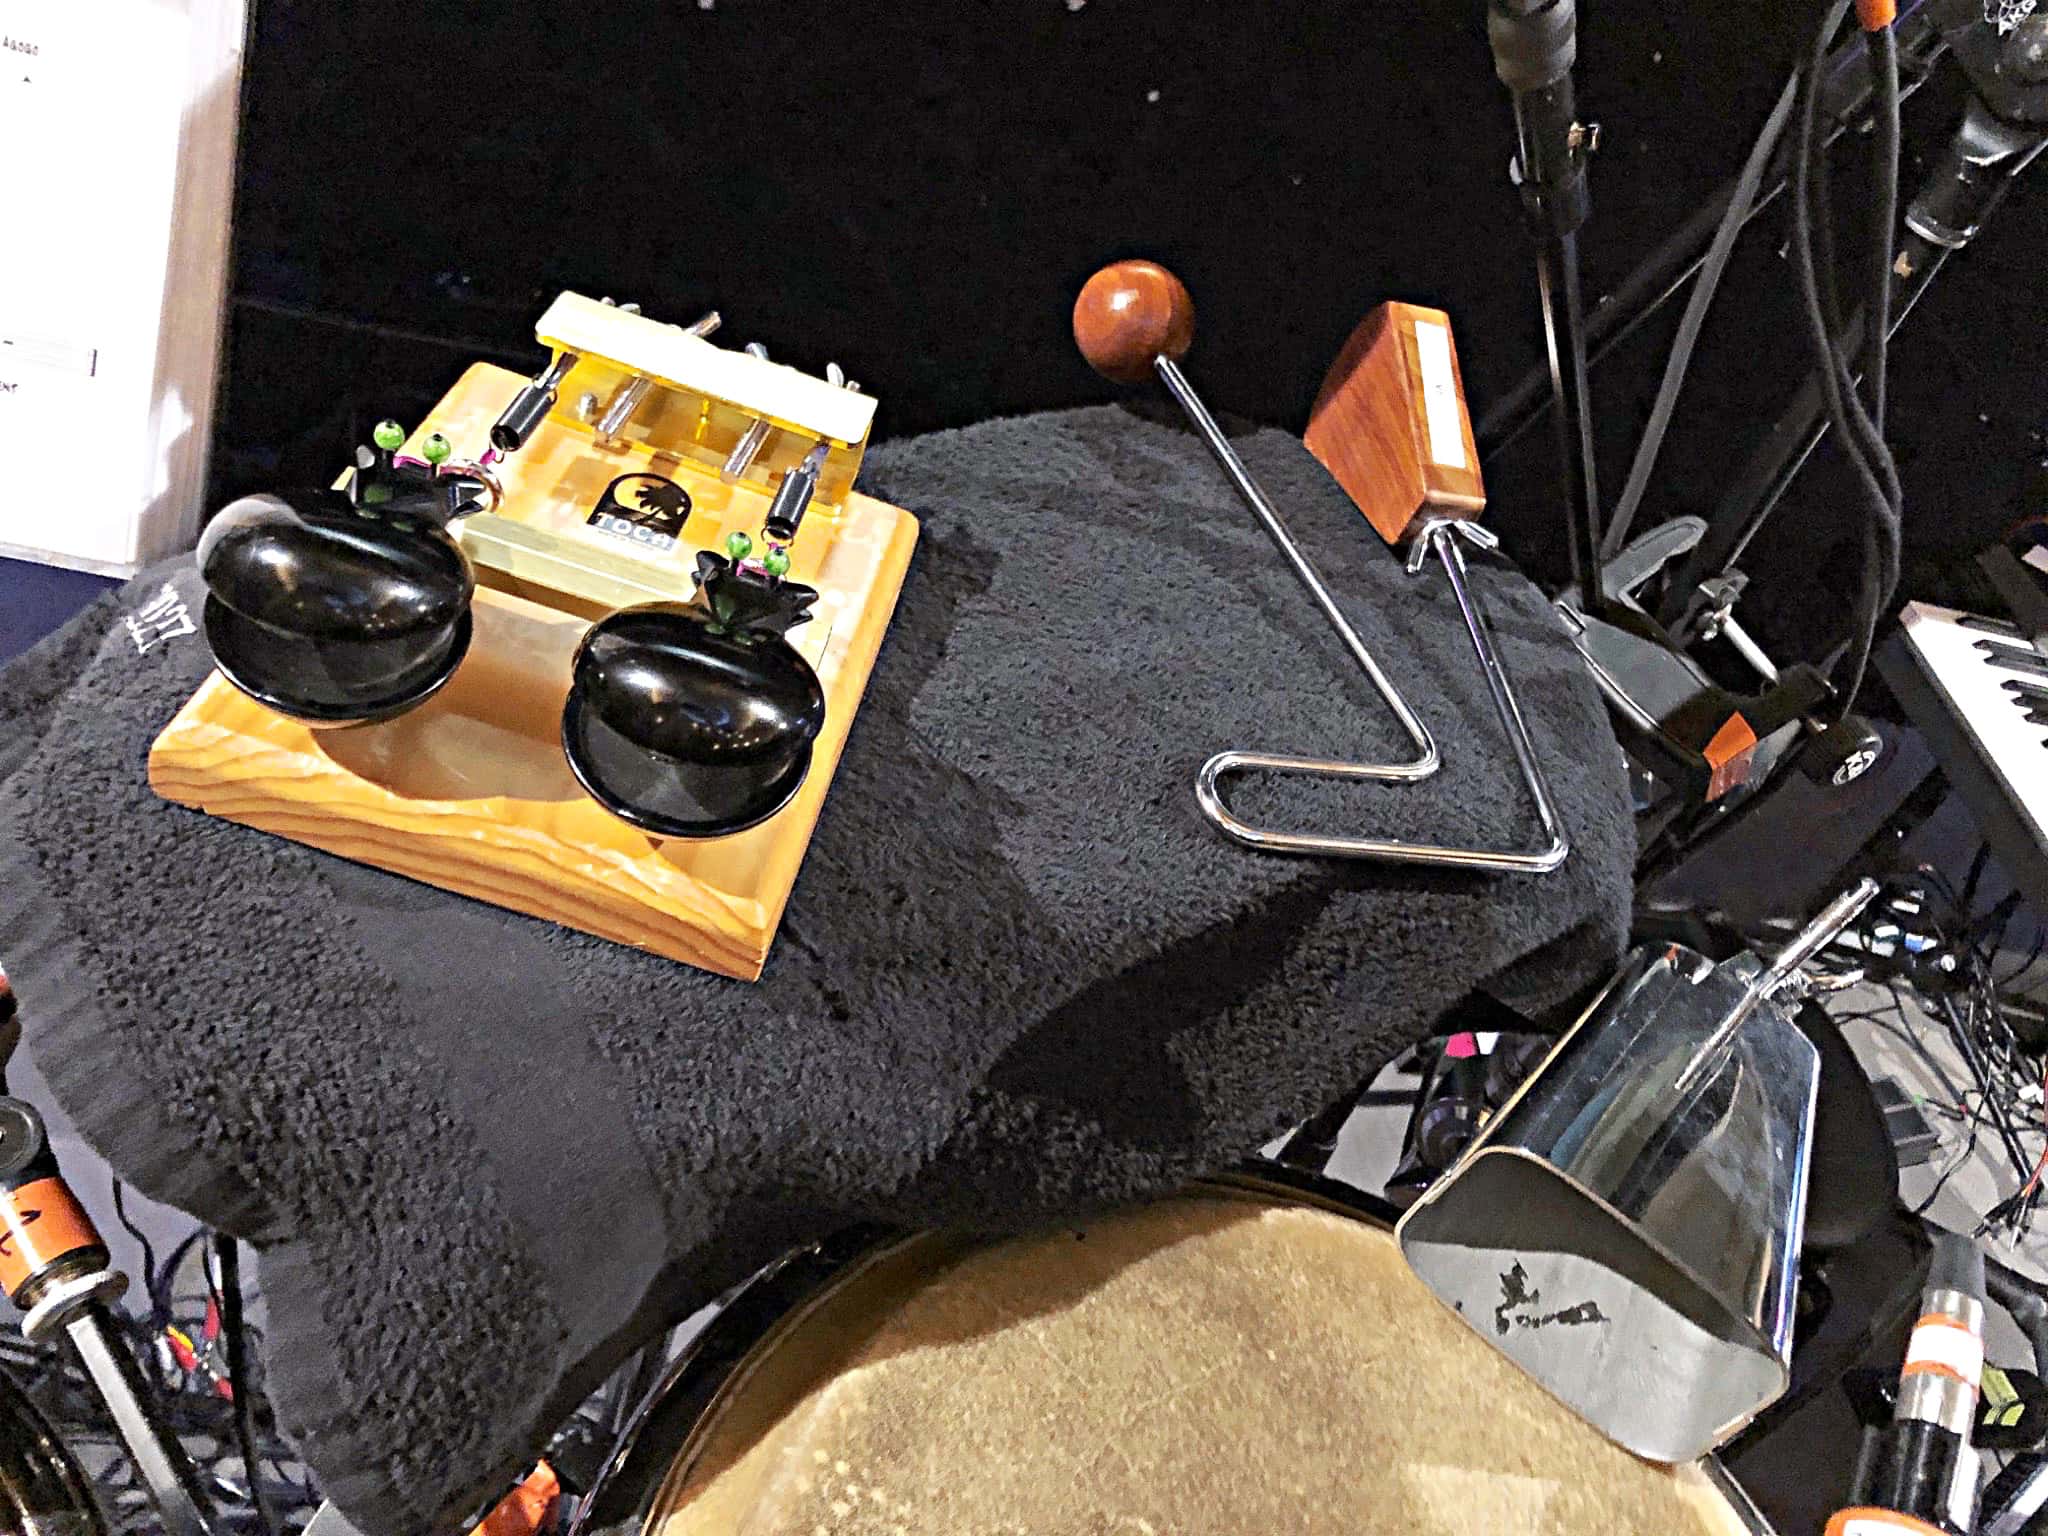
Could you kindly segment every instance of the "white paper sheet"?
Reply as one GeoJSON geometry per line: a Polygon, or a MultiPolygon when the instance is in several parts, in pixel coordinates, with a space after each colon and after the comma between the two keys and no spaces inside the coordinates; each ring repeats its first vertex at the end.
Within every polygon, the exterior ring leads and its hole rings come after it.
{"type": "Polygon", "coordinates": [[[0,0],[0,550],[91,569],[121,571],[176,548],[196,531],[204,444],[196,438],[210,418],[228,215],[235,96],[244,28],[239,0],[0,0]]]}

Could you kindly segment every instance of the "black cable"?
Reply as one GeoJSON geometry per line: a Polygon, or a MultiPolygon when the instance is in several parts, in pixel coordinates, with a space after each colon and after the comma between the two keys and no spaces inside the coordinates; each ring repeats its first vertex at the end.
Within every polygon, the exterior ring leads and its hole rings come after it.
{"type": "MultiPolygon", "coordinates": [[[[1647,488],[1708,312],[1739,237],[1754,208],[1762,182],[1798,95],[1797,72],[1786,84],[1756,140],[1738,178],[1736,187],[1696,278],[1667,360],[1657,395],[1600,549],[1603,560],[1612,560],[1624,546],[1635,515],[1647,488]]],[[[1836,10],[1846,10],[1847,0],[1840,0],[1836,10]]]]}
{"type": "Polygon", "coordinates": [[[213,1240],[220,1267],[219,1307],[227,1357],[227,1373],[232,1394],[235,1437],[260,1530],[267,1536],[275,1536],[278,1526],[263,1486],[261,1462],[257,1454],[254,1421],[255,1386],[248,1371],[238,1244],[233,1237],[221,1234],[213,1240]]]}
{"type": "Polygon", "coordinates": [[[2001,988],[2009,991],[2019,987],[2024,978],[2028,977],[2048,949],[2048,927],[2037,926],[2035,940],[2028,956],[2015,971],[1996,984],[2001,988]]]}
{"type": "Polygon", "coordinates": [[[1980,1095],[1978,1110],[1971,1116],[1968,1135],[1964,1148],[1942,1170],[1926,1196],[1911,1212],[1915,1217],[1922,1216],[1930,1209],[1953,1174],[1974,1155],[1987,1095],[1980,1095]]]}
{"type": "Polygon", "coordinates": [[[1865,34],[1866,52],[1873,78],[1875,107],[1874,156],[1875,205],[1874,258],[1869,301],[1872,317],[1866,355],[1872,420],[1880,432],[1883,428],[1886,411],[1887,346],[1891,323],[1891,295],[1894,234],[1897,225],[1901,135],[1901,107],[1898,53],[1895,26],[1887,25],[1865,34]]]}
{"type": "Polygon", "coordinates": [[[1963,886],[1957,900],[1959,918],[1966,927],[1970,922],[1977,892],[1990,855],[1990,846],[1988,840],[1982,840],[1978,849],[1966,871],[1963,886]]]}
{"type": "MultiPolygon", "coordinates": [[[[1853,316],[1845,316],[1838,289],[1838,265],[1826,144],[1824,140],[1800,157],[1807,173],[1806,187],[1812,209],[1805,228],[1813,243],[1814,261],[1822,322],[1830,342],[1829,353],[1855,435],[1894,508],[1902,506],[1902,491],[1889,450],[1857,387],[1857,373],[1851,355],[1868,335],[1868,304],[1853,316]]],[[[1897,582],[1897,561],[1894,555],[1881,579],[1887,590],[1897,582]]],[[[1896,181],[1889,196],[1896,210],[1896,181]]],[[[1889,312],[1889,275],[1887,271],[1886,307],[1889,312]]]]}
{"type": "Polygon", "coordinates": [[[1988,1297],[2006,1310],[2031,1345],[2036,1374],[2048,1375],[2048,1292],[2037,1282],[1987,1254],[1984,1261],[1988,1297]]]}
{"type": "Polygon", "coordinates": [[[1845,664],[1845,684],[1839,691],[1842,713],[1848,712],[1861,686],[1879,619],[1896,578],[1899,527],[1896,468],[1853,388],[1843,389],[1850,372],[1831,323],[1832,272],[1823,273],[1816,247],[1832,250],[1831,242],[1815,221],[1815,203],[1825,203],[1825,156],[1817,138],[1819,101],[1828,45],[1843,8],[1831,6],[1816,34],[1801,79],[1797,146],[1793,178],[1793,222],[1791,247],[1803,301],[1802,312],[1829,419],[1841,435],[1842,445],[1869,504],[1863,540],[1865,558],[1859,576],[1854,630],[1845,664]]]}
{"type": "MultiPolygon", "coordinates": [[[[1705,261],[1703,249],[1733,196],[1732,178],[1597,304],[1588,326],[1591,364],[1601,362],[1667,305],[1690,283],[1705,261]]],[[[1486,409],[1475,430],[1482,459],[1489,462],[1545,416],[1547,404],[1548,369],[1540,363],[1486,409]]],[[[1934,65],[1949,50],[1938,34],[1927,28],[1910,56],[1914,68],[1901,82],[1902,101],[1925,83],[1934,65]]],[[[1743,221],[1746,226],[1763,213],[1789,186],[1782,154],[1769,183],[1762,189],[1743,221]]],[[[1839,104],[1832,110],[1824,141],[1829,143],[1851,131],[1865,104],[1861,97],[1839,104]]],[[[1831,75],[1838,79],[1863,50],[1859,41],[1851,38],[1831,63],[1831,75]]],[[[1918,7],[1918,0],[1901,6],[1901,22],[1918,7]]]]}
{"type": "MultiPolygon", "coordinates": [[[[1828,340],[1826,368],[1831,362],[1837,386],[1847,404],[1850,425],[1894,509],[1902,505],[1902,494],[1891,455],[1857,391],[1848,338],[1862,335],[1867,328],[1868,309],[1846,320],[1838,293],[1834,222],[1828,175],[1826,138],[1815,140],[1820,89],[1815,76],[1825,62],[1825,40],[1831,37],[1840,17],[1832,12],[1823,23],[1823,39],[1807,62],[1808,97],[1803,110],[1801,139],[1795,154],[1794,241],[1810,240],[1820,325],[1828,340]]],[[[1878,581],[1886,593],[1897,583],[1897,552],[1887,551],[1878,581]]],[[[1895,209],[1896,176],[1890,197],[1895,209]]],[[[1896,50],[1890,57],[1895,70],[1896,50]]]]}
{"type": "Polygon", "coordinates": [[[112,1202],[117,1219],[130,1237],[140,1245],[143,1270],[142,1275],[145,1292],[149,1291],[156,1271],[156,1254],[151,1240],[130,1217],[125,1205],[125,1185],[116,1177],[112,1182],[112,1202]]]}
{"type": "Polygon", "coordinates": [[[177,1270],[191,1251],[201,1240],[203,1233],[194,1230],[177,1243],[166,1258],[162,1267],[148,1282],[153,1309],[153,1320],[159,1329],[169,1322],[175,1303],[175,1280],[177,1270]]]}
{"type": "Polygon", "coordinates": [[[2025,1154],[2016,1150],[2015,1119],[2025,1120],[2027,1134],[2044,1134],[2036,1122],[2040,1114],[2022,1096],[2040,1080],[2036,1068],[2022,1062],[2019,1044],[1998,1000],[1996,982],[1981,953],[1967,943],[1966,899],[1939,870],[1925,865],[1915,872],[1918,907],[1936,945],[1913,959],[1914,969],[1929,965],[1939,977],[1957,977],[1961,1010],[1946,990],[1927,998],[1939,1013],[1977,1086],[1962,1093],[1921,1036],[1895,978],[1886,982],[1891,1020],[1875,1010],[1845,1011],[1836,1018],[1866,1020],[1897,1035],[1914,1050],[1944,1090],[1961,1104],[1968,1134],[1962,1147],[1944,1166],[1914,1214],[1929,1210],[1954,1174],[1973,1158],[1983,1126],[1996,1126],[2021,1176],[2012,1193],[1983,1213],[1976,1229],[1980,1233],[2002,1223],[2010,1224],[2016,1236],[2024,1236],[2048,1188],[2048,1181],[2034,1182],[2025,1154]],[[1945,907],[1946,922],[1936,915],[1945,907]]]}

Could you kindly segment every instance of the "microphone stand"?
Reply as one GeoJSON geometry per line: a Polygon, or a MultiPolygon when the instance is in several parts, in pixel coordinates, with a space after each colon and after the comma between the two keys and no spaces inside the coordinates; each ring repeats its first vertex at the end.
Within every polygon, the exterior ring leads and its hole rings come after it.
{"type": "MultiPolygon", "coordinates": [[[[165,1536],[223,1536],[227,1529],[182,1445],[162,1417],[156,1398],[110,1308],[126,1285],[126,1278],[110,1268],[108,1251],[64,1184],[40,1118],[26,1103],[7,1096],[5,1068],[19,1035],[14,996],[0,970],[0,1275],[7,1297],[23,1310],[21,1334],[34,1344],[68,1342],[106,1406],[142,1486],[153,1501],[165,1536]]],[[[251,1465],[246,1472],[253,1488],[261,1469],[251,1465]]]]}
{"type": "Polygon", "coordinates": [[[1605,606],[1600,577],[1600,517],[1588,381],[1586,319],[1581,292],[1576,237],[1590,210],[1585,163],[1597,140],[1597,129],[1576,121],[1571,71],[1576,55],[1575,0],[1489,0],[1488,33],[1497,75],[1512,93],[1518,144],[1511,170],[1537,250],[1537,272],[1552,397],[1552,411],[1574,581],[1585,613],[1598,614],[1605,606]]]}
{"type": "MultiPolygon", "coordinates": [[[[1895,333],[1949,258],[1973,239],[2018,178],[2048,146],[2048,60],[2040,64],[2035,80],[2015,84],[2022,71],[2017,49],[2007,47],[2006,69],[1996,78],[1968,67],[1981,62],[1958,47],[1972,91],[1956,129],[1906,208],[1891,281],[1889,335],[1895,333]]],[[[1668,586],[1657,618],[1688,637],[1704,613],[1700,584],[1734,566],[1828,431],[1818,374],[1809,374],[1747,461],[1733,477],[1709,521],[1709,531],[1668,586]]],[[[1845,346],[1859,349],[1869,322],[1860,305],[1845,318],[1845,346]]],[[[2048,42],[2048,28],[2031,34],[2048,42]]]]}

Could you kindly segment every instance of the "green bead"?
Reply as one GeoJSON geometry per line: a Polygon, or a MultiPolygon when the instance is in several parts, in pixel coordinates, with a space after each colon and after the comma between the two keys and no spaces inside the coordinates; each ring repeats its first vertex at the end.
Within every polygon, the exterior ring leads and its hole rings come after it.
{"type": "Polygon", "coordinates": [[[753,542],[749,535],[741,531],[735,531],[727,535],[724,544],[725,552],[730,559],[736,562],[744,559],[752,552],[753,542]]]}
{"type": "Polygon", "coordinates": [[[452,453],[452,446],[442,434],[436,432],[428,436],[422,445],[422,454],[428,463],[437,466],[449,459],[452,453]]]}
{"type": "Polygon", "coordinates": [[[786,549],[776,546],[771,546],[762,557],[761,563],[764,570],[772,576],[779,577],[786,575],[790,567],[790,557],[786,549]]]}
{"type": "Polygon", "coordinates": [[[385,419],[377,424],[373,431],[373,441],[378,448],[388,452],[397,451],[403,444],[407,435],[402,425],[395,420],[385,419]]]}

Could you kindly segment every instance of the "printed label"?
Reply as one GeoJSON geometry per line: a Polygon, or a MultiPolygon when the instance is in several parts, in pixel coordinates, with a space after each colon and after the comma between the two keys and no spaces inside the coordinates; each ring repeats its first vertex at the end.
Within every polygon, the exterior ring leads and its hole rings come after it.
{"type": "Polygon", "coordinates": [[[98,1232],[60,1179],[35,1180],[11,1192],[0,1191],[0,1291],[12,1297],[28,1279],[65,1254],[100,1243],[98,1232]]]}
{"type": "Polygon", "coordinates": [[[657,552],[669,552],[676,549],[678,541],[674,537],[634,523],[613,513],[593,513],[588,524],[594,530],[657,552]]]}
{"type": "Polygon", "coordinates": [[[144,655],[168,640],[197,633],[188,606],[170,583],[166,583],[150,601],[125,618],[124,622],[139,655],[144,655]]]}
{"type": "Polygon", "coordinates": [[[1938,1369],[1956,1377],[1974,1389],[1978,1386],[1983,1368],[1983,1343],[1970,1329],[1939,1317],[1921,1319],[1912,1333],[1904,1370],[1909,1373],[1917,1369],[1938,1369]]]}
{"type": "Polygon", "coordinates": [[[1435,463],[1460,470],[1468,468],[1463,432],[1463,419],[1457,392],[1452,357],[1450,332],[1444,324],[1420,319],[1415,323],[1415,336],[1422,376],[1424,409],[1431,456],[1435,463]]]}
{"type": "Polygon", "coordinates": [[[595,530],[657,552],[673,552],[694,505],[687,489],[664,476],[643,472],[624,475],[612,481],[586,522],[595,530]]]}

